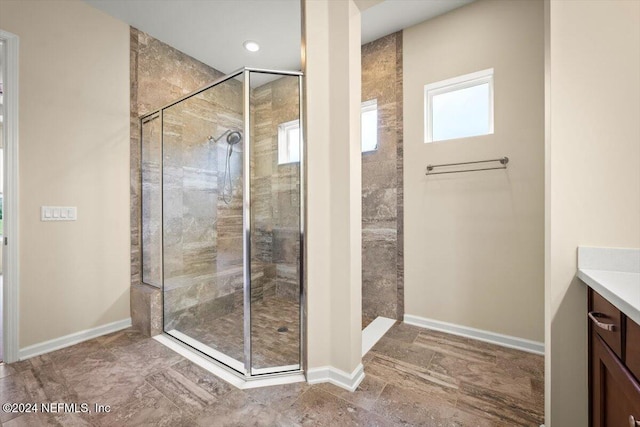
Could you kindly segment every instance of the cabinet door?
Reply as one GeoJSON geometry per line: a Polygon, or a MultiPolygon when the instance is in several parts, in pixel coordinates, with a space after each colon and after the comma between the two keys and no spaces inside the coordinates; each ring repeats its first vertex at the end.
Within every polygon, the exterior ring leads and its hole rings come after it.
{"type": "Polygon", "coordinates": [[[591,339],[591,358],[590,367],[592,379],[591,402],[591,427],[623,427],[630,426],[630,417],[640,421],[640,387],[638,383],[611,350],[596,333],[592,332],[591,339]]]}
{"type": "Polygon", "coordinates": [[[634,374],[637,380],[640,381],[640,326],[627,317],[626,326],[627,324],[626,333],[626,347],[625,364],[632,374],[634,374]]]}

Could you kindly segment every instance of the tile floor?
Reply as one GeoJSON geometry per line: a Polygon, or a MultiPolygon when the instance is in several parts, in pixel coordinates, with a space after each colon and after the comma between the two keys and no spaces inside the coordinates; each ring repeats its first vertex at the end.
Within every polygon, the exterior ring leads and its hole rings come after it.
{"type": "Polygon", "coordinates": [[[37,415],[0,413],[2,426],[301,426],[539,426],[543,420],[543,357],[397,323],[364,358],[366,377],[357,391],[351,393],[329,384],[310,386],[304,383],[241,391],[234,388],[158,343],[131,330],[126,330],[16,364],[0,366],[0,402],[85,402],[111,405],[111,413],[37,415]]]}

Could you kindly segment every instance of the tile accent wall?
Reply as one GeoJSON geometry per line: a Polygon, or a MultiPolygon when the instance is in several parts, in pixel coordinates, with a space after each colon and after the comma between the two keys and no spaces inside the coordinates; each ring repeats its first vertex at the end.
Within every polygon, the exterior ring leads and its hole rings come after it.
{"type": "Polygon", "coordinates": [[[377,98],[378,112],[378,150],[362,154],[362,213],[363,243],[362,276],[363,284],[362,295],[363,323],[367,324],[378,316],[401,319],[404,313],[403,250],[402,170],[403,166],[402,133],[402,32],[397,32],[362,46],[362,102],[377,98]]]}
{"type": "Polygon", "coordinates": [[[142,284],[141,265],[141,206],[142,197],[140,137],[139,117],[189,93],[221,77],[222,73],[132,27],[130,33],[131,40],[130,49],[131,89],[131,189],[131,313],[134,327],[149,335],[154,335],[162,332],[162,301],[159,287],[142,284]]]}

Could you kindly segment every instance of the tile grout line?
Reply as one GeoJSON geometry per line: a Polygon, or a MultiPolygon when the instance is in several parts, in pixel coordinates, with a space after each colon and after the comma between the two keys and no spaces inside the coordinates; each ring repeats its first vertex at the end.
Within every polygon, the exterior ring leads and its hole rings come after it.
{"type": "Polygon", "coordinates": [[[334,394],[327,390],[319,389],[319,391],[327,393],[340,400],[347,404],[347,406],[353,406],[367,413],[372,413],[376,414],[373,411],[363,408],[360,406],[341,397],[334,394]]]}
{"type": "MultiPolygon", "coordinates": [[[[167,396],[159,389],[152,384],[147,380],[147,377],[144,377],[143,383],[147,384],[148,385],[159,393],[181,412],[181,408],[171,399],[167,396]]],[[[148,375],[151,376],[156,374],[160,372],[158,372],[148,375]]],[[[188,415],[190,418],[190,414],[185,414],[188,415]]]]}
{"type": "Polygon", "coordinates": [[[370,375],[374,378],[376,378],[383,382],[384,386],[382,387],[380,391],[377,395],[374,401],[374,403],[377,403],[378,400],[382,394],[384,390],[389,384],[389,383],[379,378],[374,375],[370,375]]]}

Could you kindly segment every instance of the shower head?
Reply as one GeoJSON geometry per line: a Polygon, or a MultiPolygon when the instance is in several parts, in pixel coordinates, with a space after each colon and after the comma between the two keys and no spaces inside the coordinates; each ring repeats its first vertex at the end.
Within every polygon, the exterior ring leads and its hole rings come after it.
{"type": "Polygon", "coordinates": [[[219,136],[220,137],[214,138],[213,136],[209,136],[208,139],[211,142],[216,143],[222,139],[225,135],[227,136],[226,141],[229,145],[234,145],[241,141],[242,137],[241,133],[237,130],[228,129],[219,136]]]}
{"type": "Polygon", "coordinates": [[[234,145],[238,143],[242,140],[242,136],[240,132],[238,131],[231,131],[227,136],[226,140],[229,145],[234,145]]]}

